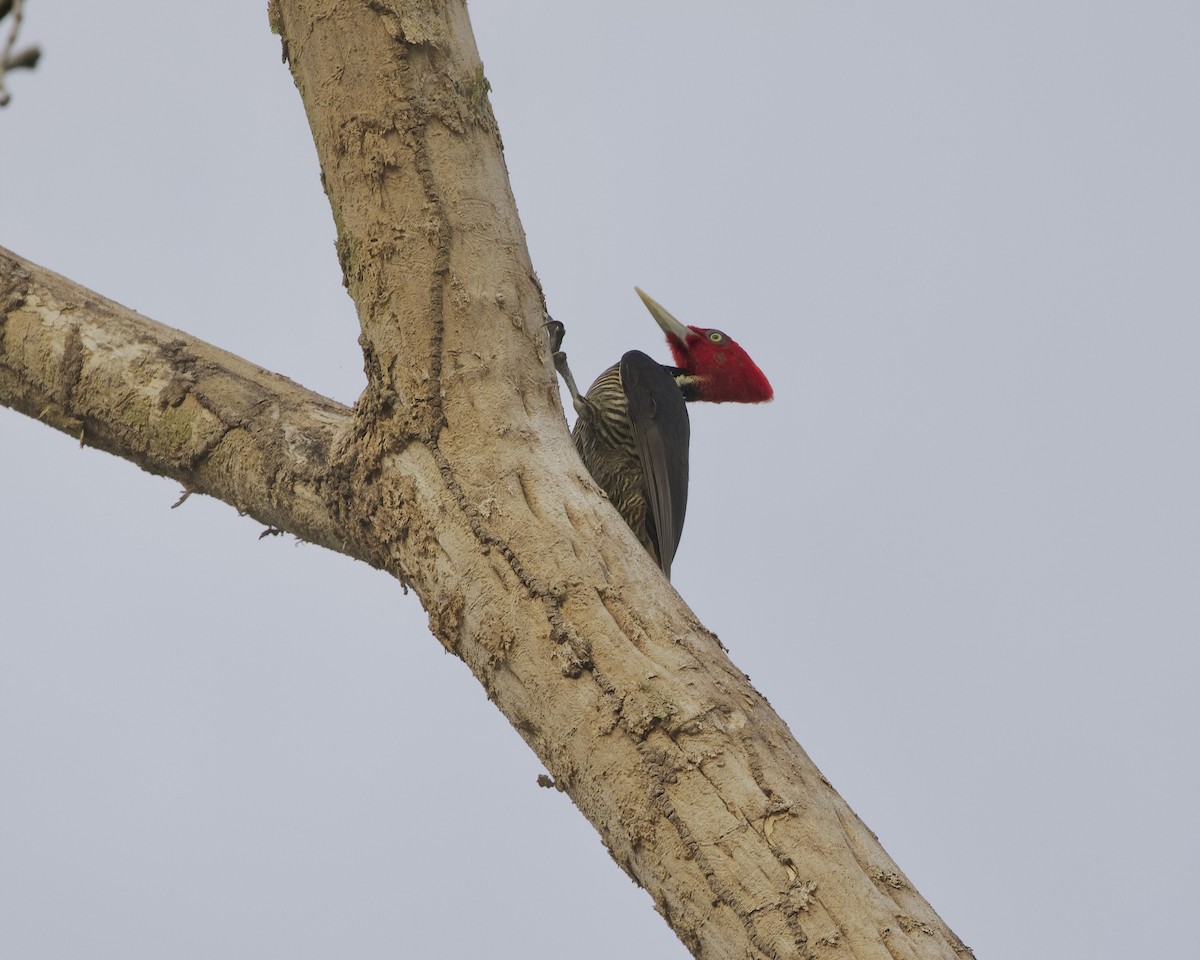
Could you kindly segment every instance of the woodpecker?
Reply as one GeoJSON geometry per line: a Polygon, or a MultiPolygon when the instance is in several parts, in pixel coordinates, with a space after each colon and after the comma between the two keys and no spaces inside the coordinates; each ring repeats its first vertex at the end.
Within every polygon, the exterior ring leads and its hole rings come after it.
{"type": "Polygon", "coordinates": [[[579,393],[561,346],[565,328],[555,320],[548,323],[555,366],[569,390],[578,418],[571,435],[585,467],[668,578],[683,528],[687,502],[690,429],[687,401],[760,403],[773,399],[773,389],[764,374],[738,344],[720,330],[686,326],[639,288],[634,288],[664,333],[676,366],[662,365],[641,351],[631,350],[598,377],[584,396],[579,393]]]}

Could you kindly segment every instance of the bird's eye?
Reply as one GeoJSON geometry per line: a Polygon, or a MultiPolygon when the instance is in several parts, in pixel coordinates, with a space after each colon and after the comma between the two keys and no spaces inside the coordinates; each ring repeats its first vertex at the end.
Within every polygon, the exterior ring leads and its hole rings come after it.
{"type": "Polygon", "coordinates": [[[707,335],[710,341],[715,344],[719,344],[725,341],[726,339],[725,335],[719,331],[715,330],[710,330],[707,335]]]}

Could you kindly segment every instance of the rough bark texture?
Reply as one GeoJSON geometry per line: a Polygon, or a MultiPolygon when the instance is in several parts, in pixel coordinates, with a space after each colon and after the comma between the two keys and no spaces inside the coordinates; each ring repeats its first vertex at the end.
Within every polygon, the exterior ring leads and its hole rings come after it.
{"type": "Polygon", "coordinates": [[[288,530],[386,569],[417,590],[437,638],[464,661],[601,836],[616,862],[652,895],[660,911],[694,955],[708,957],[951,957],[969,954],[805,755],[779,718],[694,617],[585,474],[570,443],[544,343],[542,299],[512,201],[482,69],[461,0],[354,3],[325,0],[275,0],[270,16],[306,105],[338,231],[341,262],[360,315],[369,386],[353,412],[214,348],[139,317],[14,257],[0,257],[0,401],[288,530]]]}
{"type": "Polygon", "coordinates": [[[335,451],[343,447],[352,427],[352,410],[184,333],[148,319],[0,248],[0,402],[79,438],[82,443],[115,453],[153,473],[177,478],[189,491],[211,494],[266,523],[353,556],[361,555],[331,509],[330,468],[335,451]]]}

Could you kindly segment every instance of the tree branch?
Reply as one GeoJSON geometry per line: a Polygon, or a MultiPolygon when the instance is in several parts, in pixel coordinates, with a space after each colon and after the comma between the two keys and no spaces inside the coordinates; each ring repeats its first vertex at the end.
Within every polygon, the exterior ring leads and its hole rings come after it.
{"type": "Polygon", "coordinates": [[[12,99],[5,86],[5,74],[14,69],[34,69],[40,58],[40,48],[30,47],[14,52],[15,44],[22,25],[24,10],[23,0],[0,0],[0,21],[12,12],[13,18],[7,37],[0,46],[0,107],[7,106],[12,99]]]}
{"type": "Polygon", "coordinates": [[[285,528],[306,540],[358,555],[326,492],[333,454],[344,444],[352,423],[351,410],[198,339],[144,317],[0,247],[0,402],[76,437],[82,442],[134,462],[149,472],[174,478],[191,491],[209,494],[271,526],[285,528]]]}
{"type": "Polygon", "coordinates": [[[270,13],[308,112],[339,234],[339,256],[360,317],[369,384],[353,413],[225,353],[137,317],[10,257],[0,261],[6,320],[0,334],[0,394],[15,407],[229,502],[269,523],[385,568],[415,587],[440,642],[466,662],[493,700],[597,829],[616,862],[651,894],[660,912],[695,956],[807,958],[842,951],[865,959],[969,955],[802,751],[781,720],[698,622],[582,469],[567,435],[542,330],[544,311],[513,203],[481,69],[462,0],[354,3],[325,0],[276,0],[270,13]]]}

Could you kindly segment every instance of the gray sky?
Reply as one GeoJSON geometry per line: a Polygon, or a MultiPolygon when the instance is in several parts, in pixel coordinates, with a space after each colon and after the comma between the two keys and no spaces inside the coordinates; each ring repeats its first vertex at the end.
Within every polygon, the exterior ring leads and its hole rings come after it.
{"type": "MultiPolygon", "coordinates": [[[[770,407],[693,408],[693,487],[674,582],[938,911],[981,958],[1182,954],[1194,948],[1200,580],[1200,390],[1200,6],[1182,2],[750,4],[479,0],[471,11],[531,252],[580,379],[587,381],[631,346],[667,355],[632,286],[638,283],[686,322],[723,328],[750,350],[777,388],[770,407]]],[[[198,496],[172,512],[179,488],[6,410],[0,417],[0,957],[120,958],[489,956],[679,958],[686,953],[563,795],[535,787],[541,767],[463,668],[429,636],[417,599],[365,565],[261,531],[230,508],[198,496]]],[[[0,115],[0,244],[136,309],[351,404],[363,385],[353,306],[340,287],[333,231],[301,105],[259,3],[29,2],[24,38],[44,47],[42,68],[10,78],[15,102],[0,115]]]]}

